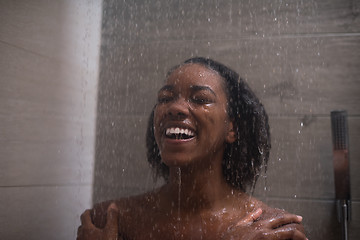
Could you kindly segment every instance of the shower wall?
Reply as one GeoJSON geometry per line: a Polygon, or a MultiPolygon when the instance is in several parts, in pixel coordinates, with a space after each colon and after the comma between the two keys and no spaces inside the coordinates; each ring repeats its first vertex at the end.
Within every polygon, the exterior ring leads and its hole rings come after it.
{"type": "Polygon", "coordinates": [[[145,130],[148,116],[155,102],[156,93],[164,81],[165,74],[169,68],[192,56],[210,57],[224,63],[239,72],[247,81],[261,99],[269,113],[272,137],[272,151],[267,173],[262,175],[257,186],[255,195],[269,204],[302,215],[309,239],[340,239],[341,230],[336,216],[333,174],[330,111],[344,108],[349,114],[351,177],[352,184],[353,216],[349,231],[350,239],[360,239],[360,174],[360,149],[356,146],[360,145],[360,50],[360,2],[351,0],[307,1],[298,0],[288,1],[279,0],[211,1],[170,0],[166,1],[117,1],[105,0],[103,9],[102,38],[96,134],[96,155],[93,200],[97,202],[107,199],[136,194],[153,188],[162,182],[153,183],[152,174],[145,159],[145,130]]]}
{"type": "Polygon", "coordinates": [[[48,1],[44,0],[0,0],[0,212],[0,239],[16,240],[21,239],[75,239],[77,228],[80,224],[80,214],[91,205],[95,136],[95,123],[101,19],[101,1],[77,0],[48,1]]]}

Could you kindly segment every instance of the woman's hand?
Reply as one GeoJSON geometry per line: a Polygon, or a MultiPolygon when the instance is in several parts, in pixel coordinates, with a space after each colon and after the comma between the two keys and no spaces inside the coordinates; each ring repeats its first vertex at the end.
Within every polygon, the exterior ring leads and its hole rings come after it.
{"type": "Polygon", "coordinates": [[[274,217],[262,220],[259,220],[263,210],[259,208],[249,214],[241,220],[232,226],[231,226],[222,234],[221,239],[248,240],[253,239],[253,240],[264,239],[268,239],[275,240],[279,239],[308,240],[303,232],[303,228],[301,224],[302,217],[296,215],[290,214],[285,213],[274,217]]]}
{"type": "Polygon", "coordinates": [[[81,225],[78,229],[77,234],[77,240],[120,240],[118,236],[118,218],[119,216],[118,209],[114,203],[111,203],[107,210],[107,216],[106,223],[105,227],[101,229],[96,227],[92,222],[90,212],[90,210],[86,210],[81,216],[81,225]]]}

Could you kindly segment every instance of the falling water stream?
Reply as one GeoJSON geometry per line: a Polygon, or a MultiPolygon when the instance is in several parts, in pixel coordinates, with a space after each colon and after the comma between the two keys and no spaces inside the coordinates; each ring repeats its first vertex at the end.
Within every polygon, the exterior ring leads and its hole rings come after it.
{"type": "Polygon", "coordinates": [[[181,175],[181,170],[180,166],[177,170],[178,176],[178,217],[177,219],[180,223],[181,219],[181,205],[180,207],[181,203],[181,182],[182,184],[181,180],[182,176],[181,175]]]}

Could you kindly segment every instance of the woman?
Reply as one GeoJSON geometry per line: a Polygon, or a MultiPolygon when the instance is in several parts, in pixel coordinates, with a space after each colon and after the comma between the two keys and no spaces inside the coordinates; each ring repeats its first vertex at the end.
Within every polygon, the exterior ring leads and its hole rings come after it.
{"type": "Polygon", "coordinates": [[[158,175],[165,178],[166,184],[160,188],[142,195],[97,204],[92,210],[85,211],[81,218],[82,224],[78,230],[78,239],[204,239],[306,239],[301,223],[302,217],[290,214],[282,210],[271,208],[246,193],[249,187],[253,188],[262,166],[266,166],[270,148],[270,136],[267,116],[261,103],[243,80],[234,71],[215,61],[204,58],[192,58],[177,66],[168,73],[165,85],[159,90],[157,103],[150,117],[147,135],[147,152],[148,160],[158,175]]]}

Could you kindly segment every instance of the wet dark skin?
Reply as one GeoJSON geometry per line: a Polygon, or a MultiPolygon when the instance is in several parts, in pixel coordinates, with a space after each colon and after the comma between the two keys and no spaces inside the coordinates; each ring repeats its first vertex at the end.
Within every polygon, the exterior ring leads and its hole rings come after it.
{"type": "Polygon", "coordinates": [[[78,230],[78,240],[109,239],[137,240],[154,239],[240,239],[288,239],[303,240],[307,239],[301,222],[302,217],[269,207],[260,201],[242,192],[231,187],[225,180],[222,173],[221,164],[224,152],[225,144],[234,142],[237,137],[233,129],[233,124],[227,113],[227,97],[224,89],[224,81],[218,73],[198,64],[186,64],[173,71],[169,76],[164,86],[158,93],[158,102],[155,110],[154,121],[155,138],[160,151],[162,160],[170,168],[169,182],[162,187],[146,194],[97,204],[93,209],[85,211],[81,217],[82,224],[78,230]],[[173,128],[186,129],[190,137],[182,139],[172,138],[166,135],[166,130],[173,128]]]}

